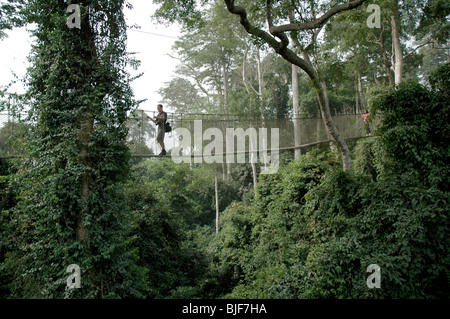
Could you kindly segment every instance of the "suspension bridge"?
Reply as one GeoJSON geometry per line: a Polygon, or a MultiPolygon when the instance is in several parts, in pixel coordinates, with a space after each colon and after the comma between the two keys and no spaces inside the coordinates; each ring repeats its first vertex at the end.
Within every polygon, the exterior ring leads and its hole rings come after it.
{"type": "MultiPolygon", "coordinates": [[[[176,156],[193,158],[206,156],[198,151],[208,145],[213,135],[223,135],[219,139],[224,142],[228,131],[242,129],[247,135],[246,150],[233,150],[232,154],[249,153],[256,149],[255,145],[251,145],[251,134],[253,130],[258,134],[269,132],[263,139],[258,138],[257,142],[264,142],[263,150],[269,152],[275,150],[271,145],[271,132],[278,131],[278,142],[276,146],[276,151],[291,151],[308,148],[319,144],[331,142],[321,117],[279,118],[270,119],[251,116],[220,114],[192,113],[175,113],[167,112],[168,116],[167,121],[172,128],[171,132],[165,134],[165,142],[168,152],[166,156],[155,155],[160,151],[160,147],[156,141],[157,129],[154,123],[147,118],[147,116],[153,117],[158,112],[145,110],[137,110],[129,115],[126,124],[129,130],[127,140],[129,144],[132,156],[144,158],[161,157],[172,157],[172,150],[177,150],[176,156]],[[201,140],[199,145],[199,136],[201,140]]],[[[28,122],[26,113],[14,114],[4,110],[0,115],[0,158],[11,158],[23,156],[22,140],[26,138],[32,123],[28,122]]],[[[333,116],[333,120],[345,140],[355,140],[366,136],[365,124],[361,114],[343,114],[333,116]]],[[[225,147],[215,151],[215,156],[226,156],[230,154],[225,147]]]]}

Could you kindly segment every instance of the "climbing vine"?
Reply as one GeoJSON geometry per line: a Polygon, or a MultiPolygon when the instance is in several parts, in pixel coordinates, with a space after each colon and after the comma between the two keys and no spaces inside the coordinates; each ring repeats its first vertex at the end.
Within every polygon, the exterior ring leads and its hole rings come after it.
{"type": "Polygon", "coordinates": [[[10,220],[9,244],[13,249],[8,258],[9,267],[17,274],[13,283],[13,295],[32,298],[90,297],[97,298],[140,297],[144,288],[139,284],[142,272],[135,265],[135,251],[130,248],[126,230],[128,209],[123,198],[123,183],[128,175],[129,152],[125,140],[127,132],[125,124],[127,112],[136,108],[139,103],[133,100],[129,74],[124,70],[127,65],[134,62],[126,53],[126,25],[123,14],[124,0],[78,1],[79,15],[70,17],[79,21],[80,28],[69,26],[67,9],[71,2],[49,1],[29,1],[22,13],[28,23],[36,23],[36,29],[32,31],[35,41],[30,57],[32,66],[27,75],[30,120],[34,123],[32,137],[27,146],[28,155],[22,160],[15,182],[18,191],[18,205],[3,217],[10,220]],[[67,266],[77,264],[81,267],[82,289],[67,289],[67,266]]]}

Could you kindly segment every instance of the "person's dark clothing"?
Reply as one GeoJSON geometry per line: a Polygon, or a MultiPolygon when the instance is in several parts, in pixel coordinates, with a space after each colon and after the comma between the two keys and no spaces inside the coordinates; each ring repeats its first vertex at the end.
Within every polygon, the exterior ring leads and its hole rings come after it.
{"type": "Polygon", "coordinates": [[[165,131],[165,127],[164,127],[167,120],[167,113],[165,112],[161,112],[158,114],[158,118],[156,120],[156,125],[158,126],[157,139],[158,142],[163,142],[164,140],[165,131]]]}

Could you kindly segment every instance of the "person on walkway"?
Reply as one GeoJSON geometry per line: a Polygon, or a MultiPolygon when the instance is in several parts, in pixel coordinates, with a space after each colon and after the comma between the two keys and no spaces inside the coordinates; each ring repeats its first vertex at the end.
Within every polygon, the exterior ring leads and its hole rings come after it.
{"type": "Polygon", "coordinates": [[[362,116],[365,124],[366,130],[366,136],[370,136],[371,135],[370,126],[369,122],[370,114],[366,108],[365,110],[365,112],[362,116]]]}
{"type": "Polygon", "coordinates": [[[165,126],[167,119],[167,113],[163,111],[163,105],[158,103],[157,107],[158,113],[159,111],[158,115],[154,116],[155,120],[149,116],[146,117],[150,119],[158,126],[157,132],[157,136],[156,140],[160,145],[162,149],[161,153],[157,155],[163,156],[167,154],[166,153],[164,142],[165,130],[165,126]]]}

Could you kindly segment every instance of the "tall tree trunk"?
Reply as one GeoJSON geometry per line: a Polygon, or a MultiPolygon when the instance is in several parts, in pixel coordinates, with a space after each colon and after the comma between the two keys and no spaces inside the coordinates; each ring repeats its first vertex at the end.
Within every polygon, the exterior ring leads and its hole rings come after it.
{"type": "Polygon", "coordinates": [[[257,179],[258,181],[257,170],[256,163],[252,163],[251,167],[252,169],[253,183],[254,187],[254,191],[255,199],[257,196],[257,179]]]}
{"type": "Polygon", "coordinates": [[[242,75],[243,83],[246,89],[247,93],[250,93],[249,85],[247,81],[247,70],[246,72],[247,66],[247,61],[248,53],[250,48],[250,44],[246,44],[246,47],[244,52],[242,70],[242,75]]]}
{"type": "MultiPolygon", "coordinates": [[[[293,122],[294,128],[294,146],[297,147],[301,144],[300,128],[299,109],[299,102],[298,79],[298,67],[294,64],[292,64],[292,83],[293,105],[293,114],[294,118],[293,122]]],[[[295,159],[299,161],[301,154],[301,149],[295,148],[295,159]]]]}
{"type": "Polygon", "coordinates": [[[262,67],[260,54],[260,50],[258,48],[257,50],[257,61],[258,81],[258,91],[260,103],[260,108],[263,119],[264,118],[263,101],[263,80],[262,67]]]}
{"type": "MultiPolygon", "coordinates": [[[[261,50],[257,49],[257,60],[258,82],[258,92],[260,108],[262,124],[262,127],[265,128],[266,126],[266,121],[264,109],[263,92],[264,88],[263,75],[262,65],[261,60],[260,51],[261,50]]],[[[264,169],[268,169],[268,164],[266,159],[264,156],[264,164],[263,162],[264,169]]],[[[265,138],[267,137],[263,136],[263,145],[268,145],[265,138]]]]}
{"type": "Polygon", "coordinates": [[[358,73],[356,73],[355,76],[355,101],[356,103],[355,110],[356,108],[355,113],[360,113],[359,95],[358,82],[358,73]]]}
{"type": "MultiPolygon", "coordinates": [[[[84,168],[84,172],[81,184],[81,196],[80,196],[82,205],[77,217],[77,226],[76,235],[78,240],[82,242],[85,241],[88,236],[83,222],[85,217],[84,213],[89,211],[90,184],[92,179],[92,170],[93,164],[88,160],[89,150],[89,145],[94,129],[94,116],[92,112],[92,105],[88,103],[84,112],[80,119],[80,128],[78,132],[78,138],[80,142],[79,162],[84,168]]],[[[84,42],[90,49],[86,51],[85,61],[97,62],[97,50],[94,38],[94,33],[91,28],[88,15],[82,15],[82,26],[81,31],[83,34],[84,42]]],[[[89,83],[89,79],[85,79],[85,83],[89,83]]],[[[91,76],[86,73],[87,78],[91,76]]]]}
{"type": "MultiPolygon", "coordinates": [[[[342,140],[346,146],[346,144],[344,140],[341,136],[339,131],[336,126],[334,121],[331,116],[331,112],[329,106],[329,100],[327,92],[327,89],[325,81],[321,82],[322,89],[320,94],[322,94],[325,102],[325,105],[328,105],[323,109],[328,109],[328,115],[327,115],[323,112],[322,111],[322,107],[320,108],[322,117],[324,119],[327,132],[327,136],[330,141],[329,143],[330,147],[330,150],[335,153],[338,153],[339,149],[337,144],[335,143],[339,143],[336,139],[332,133],[333,131],[329,128],[334,125],[335,135],[337,131],[337,133],[342,139],[342,140]],[[329,119],[325,120],[324,116],[327,116],[328,118],[329,119]],[[329,122],[327,125],[327,120],[332,122],[329,122]]],[[[345,160],[347,158],[343,156],[344,161],[344,165],[343,166],[345,171],[345,160]]],[[[348,158],[350,157],[350,153],[348,150],[348,158]]],[[[319,103],[320,105],[320,100],[319,103]]]]}
{"type": "MultiPolygon", "coordinates": [[[[229,111],[229,82],[227,66],[225,52],[224,54],[222,64],[223,91],[224,97],[224,108],[226,120],[229,120],[229,115],[228,117],[229,111]]],[[[226,170],[227,178],[232,175],[231,174],[231,163],[227,163],[226,166],[226,170]]]]}
{"type": "Polygon", "coordinates": [[[365,101],[364,94],[362,86],[361,76],[359,70],[357,74],[358,80],[358,90],[360,98],[360,104],[362,109],[365,109],[366,107],[365,101]]]}
{"type": "MultiPolygon", "coordinates": [[[[258,179],[256,163],[257,156],[257,152],[256,155],[254,152],[250,152],[249,155],[252,171],[253,181],[254,191],[255,199],[257,196],[257,183],[258,179]]],[[[250,146],[250,151],[257,151],[257,145],[253,144],[256,142],[251,138],[249,138],[250,146]]]]}
{"type": "Polygon", "coordinates": [[[351,155],[348,147],[344,139],[337,128],[332,118],[329,104],[326,83],[320,79],[318,74],[314,68],[307,54],[302,50],[302,55],[304,59],[300,67],[307,73],[311,80],[316,92],[319,104],[320,111],[327,131],[327,134],[335,143],[329,145],[333,152],[333,148],[337,147],[342,156],[343,166],[343,171],[351,171],[352,167],[351,155]]]}
{"type": "Polygon", "coordinates": [[[218,185],[218,181],[217,174],[215,171],[215,197],[216,215],[216,235],[219,231],[219,221],[218,223],[219,217],[219,202],[218,185]]]}
{"type": "Polygon", "coordinates": [[[374,72],[374,80],[377,85],[380,85],[380,82],[377,75],[377,70],[375,65],[374,72]]]}
{"type": "Polygon", "coordinates": [[[391,16],[392,39],[393,55],[393,61],[395,77],[395,85],[399,85],[402,81],[403,58],[403,55],[400,40],[400,35],[398,19],[396,13],[391,16]]]}
{"type": "MultiPolygon", "coordinates": [[[[243,66],[242,77],[244,85],[248,93],[250,93],[250,87],[258,96],[258,100],[260,107],[261,112],[263,112],[262,107],[263,103],[262,96],[263,85],[262,80],[263,82],[262,75],[262,69],[260,59],[259,49],[258,48],[257,59],[258,59],[257,64],[258,80],[259,88],[257,92],[252,85],[247,82],[246,68],[248,52],[250,48],[250,44],[247,44],[244,54],[243,61],[243,66]]],[[[251,161],[251,165],[253,178],[253,182],[255,194],[255,197],[257,193],[256,190],[258,176],[257,175],[257,170],[256,163],[251,161]]]]}
{"type": "MultiPolygon", "coordinates": [[[[89,110],[85,112],[84,117],[82,121],[79,133],[79,138],[81,142],[80,153],[80,163],[85,166],[85,170],[82,181],[81,190],[81,195],[82,203],[87,206],[89,201],[90,186],[91,176],[90,164],[87,158],[88,156],[88,146],[93,129],[93,113],[89,110]]],[[[84,216],[83,211],[83,207],[79,213],[77,224],[77,236],[78,240],[83,241],[85,240],[87,235],[83,223],[84,216]]]]}
{"type": "Polygon", "coordinates": [[[228,74],[225,60],[225,56],[224,59],[222,69],[223,75],[224,101],[224,109],[227,114],[228,114],[229,96],[229,88],[228,83],[229,85],[228,74]]]}
{"type": "Polygon", "coordinates": [[[394,79],[392,75],[390,66],[388,60],[384,43],[384,31],[382,26],[380,37],[380,41],[379,43],[381,47],[384,64],[386,74],[387,74],[391,87],[394,87],[395,84],[394,79]]]}

